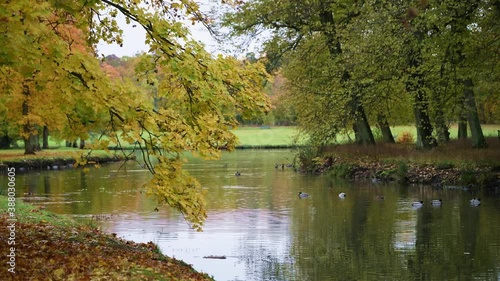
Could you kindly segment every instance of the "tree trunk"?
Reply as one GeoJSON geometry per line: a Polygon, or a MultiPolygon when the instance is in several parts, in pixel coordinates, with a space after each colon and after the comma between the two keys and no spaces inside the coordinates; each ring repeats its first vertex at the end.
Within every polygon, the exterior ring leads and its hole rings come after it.
{"type": "Polygon", "coordinates": [[[74,148],[78,148],[78,144],[77,140],[74,140],[72,144],[73,149],[74,148]]]}
{"type": "Polygon", "coordinates": [[[468,79],[464,80],[464,97],[466,102],[467,108],[467,117],[471,131],[472,143],[474,148],[483,148],[488,147],[484,137],[480,123],[477,110],[474,93],[472,79],[468,78],[468,79]]]}
{"type": "Polygon", "coordinates": [[[79,147],[80,149],[84,149],[85,145],[85,140],[84,139],[80,139],[80,143],[79,147]]]}
{"type": "Polygon", "coordinates": [[[428,107],[424,92],[419,91],[419,92],[415,98],[414,111],[416,123],[417,133],[417,141],[416,143],[417,149],[430,149],[436,145],[436,140],[432,135],[433,129],[428,113],[428,107]]]}
{"type": "Polygon", "coordinates": [[[461,113],[459,118],[458,127],[458,136],[457,134],[458,139],[467,139],[468,135],[467,126],[467,118],[465,114],[463,113],[461,113]]]}
{"type": "MultiPolygon", "coordinates": [[[[432,135],[433,131],[433,127],[431,123],[428,111],[428,100],[424,90],[424,82],[423,75],[419,69],[421,62],[421,50],[414,46],[414,49],[409,52],[409,66],[414,72],[410,74],[410,76],[406,84],[406,91],[414,96],[414,112],[417,131],[417,140],[416,145],[417,149],[429,149],[435,146],[437,142],[432,135]]],[[[421,34],[416,32],[415,37],[420,40],[421,34]]]]}
{"type": "Polygon", "coordinates": [[[48,127],[47,126],[43,126],[43,142],[42,149],[49,149],[48,139],[49,133],[48,127]]]}
{"type": "Polygon", "coordinates": [[[436,126],[437,138],[439,143],[445,143],[449,141],[450,139],[450,135],[448,127],[445,121],[444,115],[442,111],[443,110],[438,109],[436,113],[436,126]]]}
{"type": "Polygon", "coordinates": [[[395,143],[395,141],[390,128],[387,118],[385,114],[379,113],[377,117],[377,122],[382,134],[383,140],[386,143],[395,143]]]}
{"type": "MultiPolygon", "coordinates": [[[[353,128],[355,135],[356,143],[361,144],[376,144],[362,104],[358,96],[353,90],[349,90],[345,82],[350,81],[350,74],[348,70],[344,70],[340,79],[344,87],[349,93],[351,100],[350,108],[354,118],[354,128],[353,128]]],[[[336,23],[334,18],[334,14],[327,2],[320,1],[320,11],[319,16],[322,27],[322,32],[326,38],[326,42],[330,55],[334,58],[338,56],[342,53],[342,46],[336,32],[336,23]]]]}
{"type": "Polygon", "coordinates": [[[358,130],[354,131],[358,133],[357,141],[358,139],[358,144],[369,145],[374,145],[375,143],[374,137],[370,127],[363,107],[361,103],[358,101],[357,103],[355,115],[355,125],[357,129],[358,130]]]}
{"type": "MultiPolygon", "coordinates": [[[[26,122],[23,126],[23,140],[25,149],[24,154],[27,155],[31,154],[35,154],[35,148],[33,138],[34,134],[33,136],[34,127],[28,122],[26,122]]],[[[24,100],[22,104],[22,116],[25,117],[29,115],[29,110],[28,99],[30,95],[30,90],[26,80],[23,85],[23,90],[24,100]]]]}
{"type": "Polygon", "coordinates": [[[433,91],[432,97],[433,105],[434,103],[433,109],[434,108],[433,112],[436,128],[437,137],[438,143],[447,143],[450,139],[449,127],[448,127],[443,109],[445,105],[443,98],[445,94],[447,86],[447,78],[445,74],[445,64],[441,65],[440,76],[441,80],[440,87],[441,91],[433,91]]]}
{"type": "Polygon", "coordinates": [[[13,140],[7,135],[9,134],[5,134],[5,135],[0,137],[0,149],[6,149],[10,148],[11,144],[13,140]]]}
{"type": "Polygon", "coordinates": [[[41,151],[40,142],[39,134],[37,133],[38,134],[34,135],[33,139],[33,143],[35,151],[41,151]]]}

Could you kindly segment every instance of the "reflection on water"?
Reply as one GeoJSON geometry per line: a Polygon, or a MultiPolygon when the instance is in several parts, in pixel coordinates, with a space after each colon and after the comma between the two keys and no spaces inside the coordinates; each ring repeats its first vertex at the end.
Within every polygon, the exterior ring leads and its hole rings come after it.
{"type": "MultiPolygon", "coordinates": [[[[192,264],[196,269],[213,275],[216,280],[477,280],[500,280],[500,198],[479,194],[471,194],[461,190],[438,190],[427,187],[348,182],[330,179],[325,176],[300,175],[285,166],[292,161],[293,154],[288,151],[244,150],[225,155],[218,161],[193,160],[186,167],[198,179],[208,191],[207,198],[208,218],[201,233],[190,230],[180,214],[170,208],[162,208],[155,213],[156,203],[141,192],[141,186],[151,178],[147,171],[136,164],[129,164],[127,173],[119,172],[120,164],[109,165],[86,173],[78,169],[18,175],[17,182],[18,196],[35,204],[43,204],[49,210],[78,217],[95,218],[105,231],[116,233],[122,237],[140,242],[156,241],[164,253],[192,264]],[[468,206],[471,197],[482,197],[481,207],[468,206]],[[430,201],[439,198],[443,199],[443,206],[431,206],[430,201]],[[413,208],[410,202],[424,200],[423,208],[413,208]],[[310,194],[309,198],[299,199],[297,195],[300,190],[310,194]],[[205,256],[225,256],[227,259],[206,259],[205,256]],[[348,195],[345,199],[339,199],[338,194],[342,191],[348,195]],[[237,170],[241,176],[234,176],[237,170]]],[[[0,182],[5,187],[5,177],[0,182]]]]}

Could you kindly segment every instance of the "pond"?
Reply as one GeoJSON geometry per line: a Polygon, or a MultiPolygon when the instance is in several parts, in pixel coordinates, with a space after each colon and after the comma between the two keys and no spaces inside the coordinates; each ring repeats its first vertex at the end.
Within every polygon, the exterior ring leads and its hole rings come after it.
{"type": "Polygon", "coordinates": [[[70,169],[59,171],[44,171],[17,175],[17,195],[35,204],[45,205],[48,210],[77,217],[94,217],[104,231],[138,242],[152,241],[158,244],[164,254],[183,260],[198,270],[210,274],[217,280],[379,280],[500,280],[500,201],[498,197],[476,194],[456,189],[441,190],[420,186],[405,187],[394,184],[379,184],[338,180],[323,176],[302,175],[286,165],[292,162],[293,153],[286,150],[240,150],[230,154],[225,152],[219,161],[191,160],[186,167],[208,190],[207,198],[208,218],[204,226],[204,233],[190,230],[180,214],[164,206],[157,213],[155,201],[143,194],[140,187],[151,177],[146,170],[134,163],[129,165],[126,172],[115,173],[122,164],[114,163],[85,173],[80,169],[70,169]],[[468,205],[472,197],[482,197],[481,206],[475,207],[468,205]],[[443,199],[443,206],[431,206],[430,199],[443,199]],[[422,200],[426,203],[420,208],[412,208],[412,202],[422,200]],[[300,190],[311,195],[301,200],[297,195],[300,190]],[[226,259],[207,259],[203,257],[210,256],[226,256],[226,259]],[[274,163],[284,163],[285,167],[276,169],[274,163]],[[338,198],[341,191],[346,193],[346,199],[338,198]],[[241,176],[234,176],[237,170],[241,176]]]}

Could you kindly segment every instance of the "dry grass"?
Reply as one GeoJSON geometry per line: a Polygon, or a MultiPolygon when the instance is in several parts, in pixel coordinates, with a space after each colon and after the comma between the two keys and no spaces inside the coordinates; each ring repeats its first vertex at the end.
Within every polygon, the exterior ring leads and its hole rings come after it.
{"type": "Polygon", "coordinates": [[[354,144],[347,144],[332,146],[324,149],[323,153],[330,154],[351,158],[367,158],[377,161],[399,161],[403,160],[418,163],[432,163],[436,164],[443,163],[448,163],[454,165],[470,164],[479,165],[500,165],[500,139],[492,137],[487,138],[488,148],[480,149],[473,149],[469,140],[451,140],[448,144],[440,146],[428,151],[423,151],[417,150],[413,144],[378,144],[375,146],[361,146],[354,144]]]}

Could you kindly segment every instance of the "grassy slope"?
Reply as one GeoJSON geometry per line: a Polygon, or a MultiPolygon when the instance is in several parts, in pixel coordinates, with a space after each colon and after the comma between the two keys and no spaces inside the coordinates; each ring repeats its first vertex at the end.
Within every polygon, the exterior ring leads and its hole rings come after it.
{"type": "MultiPolygon", "coordinates": [[[[6,263],[0,273],[0,280],[127,280],[214,280],[207,275],[196,272],[192,267],[180,261],[162,255],[154,243],[140,244],[116,238],[114,235],[104,234],[87,223],[75,221],[67,217],[51,213],[17,200],[16,205],[16,234],[15,238],[16,258],[16,274],[8,273],[6,263]]],[[[7,226],[7,197],[0,195],[0,237],[9,237],[7,226]]],[[[5,254],[9,253],[10,246],[2,239],[0,245],[0,253],[5,254]]]]}

